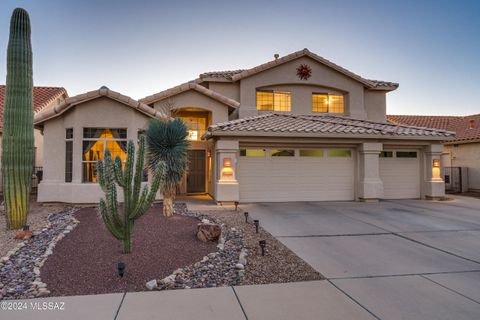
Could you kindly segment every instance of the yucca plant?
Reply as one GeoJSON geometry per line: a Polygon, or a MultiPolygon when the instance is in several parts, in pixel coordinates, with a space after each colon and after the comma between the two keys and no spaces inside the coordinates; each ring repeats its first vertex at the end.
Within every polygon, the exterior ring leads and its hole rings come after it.
{"type": "Polygon", "coordinates": [[[28,12],[20,8],[13,10],[10,25],[10,32],[7,53],[7,68],[6,91],[4,113],[2,161],[3,187],[7,225],[7,229],[18,229],[26,224],[29,207],[29,201],[34,153],[33,101],[32,93],[33,89],[32,64],[31,30],[28,12]]]}
{"type": "Polygon", "coordinates": [[[152,205],[160,185],[163,171],[163,165],[160,161],[155,168],[153,181],[150,187],[146,186],[141,191],[141,185],[144,167],[145,149],[145,137],[141,136],[139,141],[136,161],[134,163],[135,153],[134,143],[130,140],[127,145],[127,158],[123,169],[123,165],[121,159],[117,156],[114,162],[108,150],[105,152],[104,159],[97,162],[97,171],[100,185],[105,194],[105,199],[101,199],[99,205],[99,210],[103,220],[107,228],[114,237],[123,242],[123,249],[124,253],[131,253],[131,236],[133,232],[134,221],[143,215],[152,205]],[[116,184],[123,189],[124,200],[123,209],[123,218],[120,217],[117,198],[117,189],[116,184]]]}
{"type": "Polygon", "coordinates": [[[177,187],[185,173],[187,168],[188,134],[188,130],[187,126],[182,120],[178,119],[155,119],[151,121],[145,133],[147,138],[149,165],[153,169],[159,162],[163,162],[165,166],[162,178],[162,182],[160,190],[163,196],[163,214],[168,217],[174,215],[174,203],[177,187]]]}

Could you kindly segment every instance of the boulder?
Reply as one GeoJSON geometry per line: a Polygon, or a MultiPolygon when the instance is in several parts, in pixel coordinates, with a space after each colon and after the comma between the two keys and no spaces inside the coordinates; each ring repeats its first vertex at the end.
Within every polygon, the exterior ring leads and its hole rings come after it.
{"type": "Polygon", "coordinates": [[[197,237],[200,241],[205,242],[211,241],[216,242],[220,238],[221,234],[221,228],[218,224],[208,223],[202,223],[204,222],[197,224],[197,237]]]}
{"type": "Polygon", "coordinates": [[[146,287],[150,290],[152,290],[158,287],[158,284],[156,279],[154,279],[146,283],[146,287]]]}

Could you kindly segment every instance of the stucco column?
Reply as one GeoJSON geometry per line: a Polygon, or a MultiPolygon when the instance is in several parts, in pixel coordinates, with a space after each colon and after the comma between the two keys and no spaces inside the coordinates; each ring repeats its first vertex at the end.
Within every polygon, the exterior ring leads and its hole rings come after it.
{"type": "Polygon", "coordinates": [[[424,194],[426,198],[440,198],[445,196],[445,185],[440,173],[441,161],[441,157],[443,150],[443,144],[433,144],[426,147],[424,153],[424,175],[425,179],[424,184],[424,194]]]}
{"type": "Polygon", "coordinates": [[[383,184],[380,178],[379,169],[379,155],[383,148],[382,143],[361,143],[359,150],[359,188],[358,196],[360,200],[367,201],[377,201],[378,199],[383,197],[383,184]]]}
{"type": "Polygon", "coordinates": [[[219,202],[231,202],[239,200],[239,185],[236,179],[237,161],[237,156],[239,148],[239,144],[238,141],[224,140],[218,140],[215,145],[215,200],[219,202]]]}

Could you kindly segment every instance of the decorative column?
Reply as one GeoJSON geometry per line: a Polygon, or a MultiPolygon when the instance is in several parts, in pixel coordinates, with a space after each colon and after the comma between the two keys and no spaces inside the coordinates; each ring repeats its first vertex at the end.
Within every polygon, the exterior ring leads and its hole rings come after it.
{"type": "Polygon", "coordinates": [[[380,178],[379,169],[379,155],[383,148],[382,143],[361,143],[359,150],[359,181],[358,196],[361,201],[378,201],[378,199],[383,197],[383,184],[380,178]]]}
{"type": "Polygon", "coordinates": [[[425,179],[424,184],[424,192],[425,198],[430,199],[436,199],[441,198],[445,196],[445,184],[441,176],[440,169],[441,171],[441,157],[443,150],[443,144],[431,144],[425,148],[424,155],[424,175],[425,179]]]}
{"type": "Polygon", "coordinates": [[[239,200],[239,185],[236,179],[237,161],[237,156],[239,148],[239,144],[238,141],[226,140],[218,140],[215,145],[215,200],[218,202],[233,202],[239,200]]]}

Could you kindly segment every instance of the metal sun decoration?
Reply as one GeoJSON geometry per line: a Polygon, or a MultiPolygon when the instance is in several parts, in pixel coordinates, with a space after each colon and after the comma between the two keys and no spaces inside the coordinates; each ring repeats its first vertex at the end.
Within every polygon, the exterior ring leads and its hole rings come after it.
{"type": "Polygon", "coordinates": [[[306,64],[301,64],[296,70],[296,75],[302,80],[306,80],[311,77],[312,71],[312,69],[306,64]]]}

